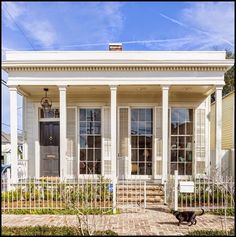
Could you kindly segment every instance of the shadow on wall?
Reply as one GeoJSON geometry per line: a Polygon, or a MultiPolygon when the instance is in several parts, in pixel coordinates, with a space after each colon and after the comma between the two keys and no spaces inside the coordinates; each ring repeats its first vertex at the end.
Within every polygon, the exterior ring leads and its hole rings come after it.
{"type": "MultiPolygon", "coordinates": [[[[234,149],[230,149],[232,150],[222,150],[221,167],[223,177],[230,176],[235,177],[234,162],[234,149]]],[[[215,160],[215,150],[211,150],[211,176],[214,173],[215,169],[215,167],[214,169],[216,163],[215,160]]]]}

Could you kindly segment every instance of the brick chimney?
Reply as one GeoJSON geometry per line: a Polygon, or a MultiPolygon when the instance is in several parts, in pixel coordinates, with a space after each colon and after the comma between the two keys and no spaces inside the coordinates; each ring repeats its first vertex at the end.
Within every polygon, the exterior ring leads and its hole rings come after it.
{"type": "Polygon", "coordinates": [[[122,43],[109,43],[109,51],[122,51],[122,43]]]}

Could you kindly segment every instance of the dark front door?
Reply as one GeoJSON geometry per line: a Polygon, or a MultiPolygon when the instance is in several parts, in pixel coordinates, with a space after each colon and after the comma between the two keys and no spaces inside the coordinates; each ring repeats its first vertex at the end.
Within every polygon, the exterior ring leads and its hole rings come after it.
{"type": "Polygon", "coordinates": [[[40,176],[59,176],[60,163],[59,162],[59,132],[59,122],[40,122],[40,176]]]}

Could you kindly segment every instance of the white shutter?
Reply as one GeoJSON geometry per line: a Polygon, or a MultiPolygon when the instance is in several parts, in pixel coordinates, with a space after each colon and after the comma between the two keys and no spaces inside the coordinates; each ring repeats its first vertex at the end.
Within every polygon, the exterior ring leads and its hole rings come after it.
{"type": "Polygon", "coordinates": [[[76,108],[67,108],[67,150],[66,154],[67,164],[67,175],[70,177],[74,176],[72,175],[78,172],[75,171],[77,170],[73,170],[77,167],[76,160],[76,108]]]}
{"type": "Polygon", "coordinates": [[[155,144],[154,149],[156,149],[156,155],[155,159],[156,167],[156,175],[162,175],[162,108],[156,107],[155,110],[155,121],[156,119],[155,128],[155,144]]]}
{"type": "Polygon", "coordinates": [[[103,110],[103,147],[103,152],[104,170],[104,175],[110,175],[111,173],[111,131],[110,114],[110,108],[108,107],[104,107],[103,110]]]}
{"type": "Polygon", "coordinates": [[[205,108],[199,108],[195,110],[195,153],[196,163],[195,161],[196,169],[196,175],[198,175],[205,174],[206,170],[205,168],[206,154],[206,115],[205,108]]]}
{"type": "Polygon", "coordinates": [[[128,130],[128,108],[120,108],[119,111],[119,156],[122,157],[128,157],[128,135],[129,137],[128,130]]]}

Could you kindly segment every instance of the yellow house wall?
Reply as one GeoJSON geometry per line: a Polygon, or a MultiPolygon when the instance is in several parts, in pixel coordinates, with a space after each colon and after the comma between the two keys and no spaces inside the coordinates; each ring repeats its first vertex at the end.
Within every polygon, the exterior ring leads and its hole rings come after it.
{"type": "MultiPolygon", "coordinates": [[[[233,133],[234,127],[234,120],[233,116],[234,112],[234,91],[223,98],[222,103],[222,149],[226,150],[234,148],[233,133]]],[[[211,105],[211,111],[210,115],[211,123],[211,138],[210,140],[211,150],[215,150],[215,103],[211,105]]]]}

